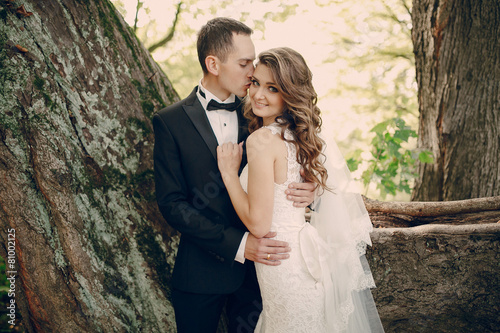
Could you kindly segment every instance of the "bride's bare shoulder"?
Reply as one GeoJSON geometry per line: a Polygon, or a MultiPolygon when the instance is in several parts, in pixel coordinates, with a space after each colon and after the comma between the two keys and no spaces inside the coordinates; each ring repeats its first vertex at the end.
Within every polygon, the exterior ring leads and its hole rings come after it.
{"type": "Polygon", "coordinates": [[[258,154],[260,156],[267,156],[271,157],[275,159],[282,155],[286,151],[286,147],[279,133],[275,133],[268,128],[263,127],[250,134],[247,140],[246,146],[248,155],[258,154]]]}
{"type": "Polygon", "coordinates": [[[254,147],[262,145],[266,146],[274,144],[278,142],[282,141],[281,137],[280,135],[265,127],[262,127],[257,130],[251,133],[248,138],[247,141],[247,146],[251,146],[254,147]]]}

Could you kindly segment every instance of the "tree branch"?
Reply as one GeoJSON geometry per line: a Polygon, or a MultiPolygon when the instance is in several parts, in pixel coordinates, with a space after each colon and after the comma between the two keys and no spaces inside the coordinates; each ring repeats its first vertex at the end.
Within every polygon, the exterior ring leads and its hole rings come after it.
{"type": "Polygon", "coordinates": [[[404,6],[408,14],[411,16],[411,9],[406,2],[406,0],[401,0],[402,5],[404,6]]]}
{"type": "Polygon", "coordinates": [[[133,30],[135,34],[137,30],[138,14],[138,13],[143,4],[140,0],[138,0],[137,3],[136,9],[136,13],[134,21],[134,25],[133,30]]]}
{"type": "Polygon", "coordinates": [[[454,201],[424,202],[383,202],[363,197],[367,209],[370,213],[375,212],[390,214],[398,214],[419,217],[435,217],[449,215],[472,213],[487,211],[493,211],[500,210],[500,196],[490,197],[454,201]]]}
{"type": "Polygon", "coordinates": [[[175,31],[177,23],[178,23],[179,16],[181,11],[182,1],[178,3],[175,17],[171,28],[168,34],[162,39],[156,43],[150,46],[148,49],[149,52],[152,53],[157,49],[161,47],[166,45],[174,36],[175,31]]]}

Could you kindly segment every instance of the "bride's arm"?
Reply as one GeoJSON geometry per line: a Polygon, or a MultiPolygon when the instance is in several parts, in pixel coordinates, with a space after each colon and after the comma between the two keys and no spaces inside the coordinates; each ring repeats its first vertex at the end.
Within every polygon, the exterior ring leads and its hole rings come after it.
{"type": "Polygon", "coordinates": [[[270,230],[274,203],[274,165],[275,157],[272,144],[269,140],[269,134],[262,131],[256,131],[247,139],[248,165],[248,194],[242,189],[238,175],[239,160],[237,164],[235,162],[238,156],[241,158],[242,149],[241,145],[227,144],[218,147],[218,161],[223,181],[229,194],[234,207],[239,217],[253,235],[258,238],[264,237],[270,230]]]}

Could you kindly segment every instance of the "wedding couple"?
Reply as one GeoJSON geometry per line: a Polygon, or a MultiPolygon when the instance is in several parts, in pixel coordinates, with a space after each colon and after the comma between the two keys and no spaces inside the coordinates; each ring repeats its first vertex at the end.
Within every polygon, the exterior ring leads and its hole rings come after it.
{"type": "Polygon", "coordinates": [[[260,54],[254,68],[255,50],[251,38],[252,30],[240,22],[227,18],[217,18],[208,22],[199,32],[197,46],[203,76],[199,84],[187,98],[158,112],[153,119],[155,138],[154,158],[157,202],[166,222],[179,231],[181,235],[173,276],[172,301],[174,307],[178,332],[216,332],[224,305],[229,321],[229,332],[357,332],[383,332],[370,291],[374,284],[363,253],[369,243],[371,224],[359,194],[349,192],[349,181],[343,160],[338,151],[324,158],[325,144],[319,136],[321,121],[310,71],[301,55],[288,48],[271,49],[260,54]],[[321,195],[315,203],[315,215],[310,224],[304,220],[305,207],[314,202],[315,194],[321,195]]]}

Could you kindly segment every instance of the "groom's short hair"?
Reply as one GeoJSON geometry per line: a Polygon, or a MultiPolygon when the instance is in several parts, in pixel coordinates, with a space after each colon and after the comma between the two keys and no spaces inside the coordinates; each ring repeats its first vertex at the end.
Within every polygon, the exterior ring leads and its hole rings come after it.
{"type": "Polygon", "coordinates": [[[223,62],[225,62],[229,53],[233,50],[233,33],[246,35],[250,35],[253,33],[252,29],[241,22],[230,18],[222,17],[218,17],[207,22],[200,30],[198,34],[197,46],[198,58],[204,74],[208,72],[205,62],[206,56],[213,55],[217,57],[223,62]]]}

